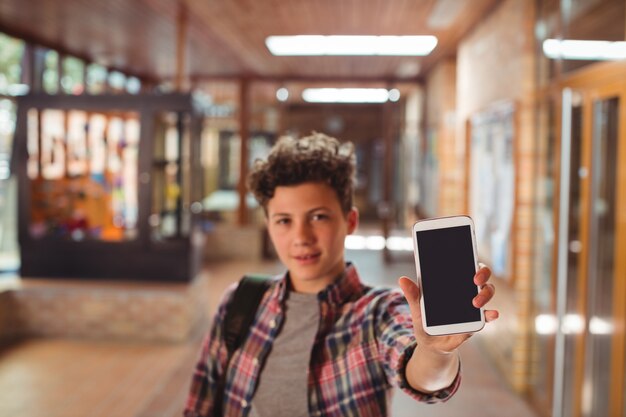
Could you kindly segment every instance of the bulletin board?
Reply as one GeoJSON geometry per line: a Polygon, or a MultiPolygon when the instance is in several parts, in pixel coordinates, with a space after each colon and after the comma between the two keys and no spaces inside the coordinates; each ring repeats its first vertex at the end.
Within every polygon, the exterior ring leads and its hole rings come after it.
{"type": "Polygon", "coordinates": [[[506,279],[512,277],[512,231],[515,202],[515,141],[516,127],[514,102],[507,101],[497,103],[475,114],[470,118],[469,129],[469,203],[470,213],[475,223],[479,257],[487,262],[496,276],[506,279]]]}

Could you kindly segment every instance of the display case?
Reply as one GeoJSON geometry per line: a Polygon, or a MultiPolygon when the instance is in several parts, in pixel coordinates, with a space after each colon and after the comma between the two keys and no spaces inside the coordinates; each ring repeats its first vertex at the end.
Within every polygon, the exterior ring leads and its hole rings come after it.
{"type": "Polygon", "coordinates": [[[18,224],[22,277],[94,278],[161,281],[191,281],[199,268],[204,238],[201,228],[202,196],[201,136],[205,110],[191,94],[71,96],[32,94],[18,98],[13,167],[18,177],[18,224]]]}

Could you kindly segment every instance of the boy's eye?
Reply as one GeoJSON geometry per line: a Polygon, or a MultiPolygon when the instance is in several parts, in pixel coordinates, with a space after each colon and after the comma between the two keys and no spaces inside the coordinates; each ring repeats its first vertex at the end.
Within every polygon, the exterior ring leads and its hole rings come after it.
{"type": "Polygon", "coordinates": [[[321,213],[317,213],[312,216],[312,219],[316,221],[325,220],[329,218],[329,216],[325,214],[321,213]]]}
{"type": "Polygon", "coordinates": [[[291,219],[285,218],[280,218],[275,221],[275,224],[280,225],[285,225],[289,224],[290,220],[291,219]]]}

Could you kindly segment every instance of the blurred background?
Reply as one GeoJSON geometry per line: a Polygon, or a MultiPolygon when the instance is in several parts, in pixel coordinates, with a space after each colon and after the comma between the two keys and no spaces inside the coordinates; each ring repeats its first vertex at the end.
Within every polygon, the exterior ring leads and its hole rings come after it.
{"type": "Polygon", "coordinates": [[[255,158],[264,157],[280,135],[302,136],[316,130],[355,144],[358,160],[356,202],[361,214],[361,226],[346,242],[348,260],[354,260],[367,283],[394,286],[400,274],[415,277],[410,227],[418,218],[467,213],[475,219],[480,259],[492,267],[497,293],[492,303],[502,316],[463,347],[464,384],[459,395],[444,405],[420,406],[397,394],[392,415],[626,417],[626,126],[626,0],[295,0],[291,1],[207,0],[0,0],[0,417],[55,416],[169,417],[180,414],[201,340],[224,288],[248,272],[281,273],[259,209],[242,182],[255,158]]]}

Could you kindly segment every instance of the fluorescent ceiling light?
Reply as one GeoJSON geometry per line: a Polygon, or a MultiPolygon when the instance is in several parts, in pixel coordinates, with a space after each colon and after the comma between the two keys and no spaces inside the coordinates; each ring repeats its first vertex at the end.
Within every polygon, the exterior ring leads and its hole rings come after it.
{"type": "Polygon", "coordinates": [[[392,89],[388,91],[388,97],[389,101],[396,102],[400,99],[400,91],[397,89],[392,89]]]}
{"type": "Polygon", "coordinates": [[[437,38],[433,36],[347,36],[298,35],[294,36],[268,36],[265,42],[267,47],[273,55],[282,56],[308,56],[331,55],[355,55],[369,56],[374,55],[397,56],[422,56],[427,55],[437,46],[437,38]]]}
{"type": "Polygon", "coordinates": [[[557,59],[582,60],[599,60],[603,61],[610,60],[619,60],[626,59],[626,42],[622,41],[617,42],[605,41],[577,40],[568,40],[548,39],[543,42],[543,52],[548,58],[557,59]]]}
{"type": "Polygon", "coordinates": [[[384,103],[390,99],[390,93],[395,102],[399,97],[399,92],[393,90],[389,91],[383,88],[308,88],[303,90],[302,97],[304,101],[312,103],[384,103]]]}
{"type": "Polygon", "coordinates": [[[344,247],[351,250],[381,250],[387,247],[387,249],[394,251],[413,251],[413,242],[411,237],[388,237],[386,240],[383,236],[377,235],[366,236],[356,235],[348,235],[346,237],[344,247]]]}
{"type": "Polygon", "coordinates": [[[276,90],[276,97],[279,101],[284,102],[288,99],[289,95],[289,92],[287,88],[283,87],[280,88],[276,90]]]}

